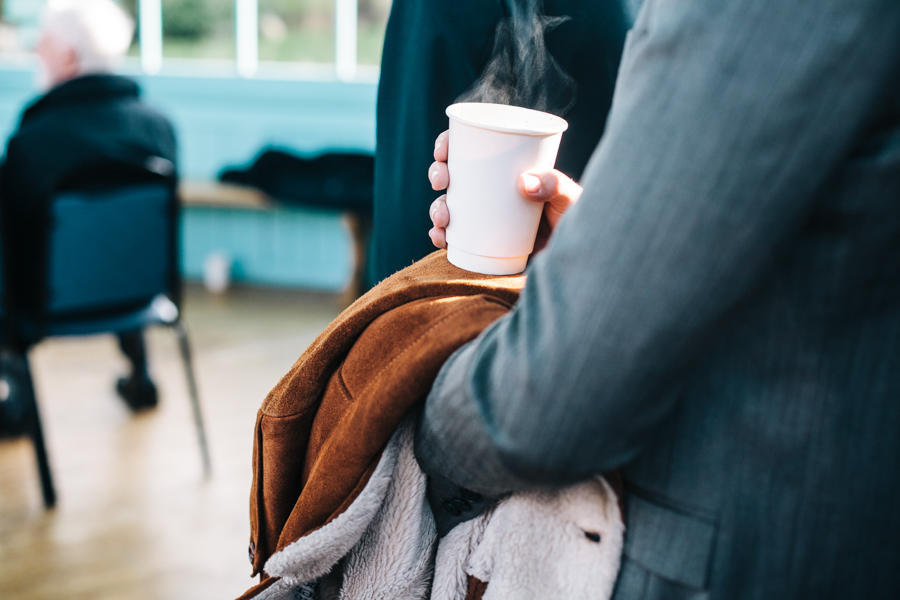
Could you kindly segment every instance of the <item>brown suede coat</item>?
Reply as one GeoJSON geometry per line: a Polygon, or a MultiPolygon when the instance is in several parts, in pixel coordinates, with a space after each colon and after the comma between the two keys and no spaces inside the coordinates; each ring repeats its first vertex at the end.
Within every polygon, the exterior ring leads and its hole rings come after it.
{"type": "Polygon", "coordinates": [[[247,591],[240,599],[252,598],[276,580],[262,573],[265,562],[275,552],[335,519],[351,505],[368,481],[387,442],[406,413],[427,394],[441,366],[453,352],[510,309],[524,284],[525,276],[489,276],[467,272],[448,263],[445,251],[438,251],[385,280],[350,306],[315,340],[265,399],[257,417],[253,457],[253,481],[250,501],[251,535],[250,552],[254,575],[261,573],[264,581],[247,591]]]}

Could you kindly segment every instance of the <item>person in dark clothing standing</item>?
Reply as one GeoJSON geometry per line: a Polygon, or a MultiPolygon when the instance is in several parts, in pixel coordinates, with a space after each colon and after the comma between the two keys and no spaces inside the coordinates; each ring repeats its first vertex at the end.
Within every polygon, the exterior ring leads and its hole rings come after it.
{"type": "MultiPolygon", "coordinates": [[[[435,138],[448,127],[445,109],[475,84],[492,58],[498,26],[516,18],[531,24],[534,16],[521,12],[541,9],[536,0],[456,0],[394,0],[386,33],[378,91],[373,231],[367,277],[370,286],[434,251],[426,232],[431,227],[427,210],[436,196],[425,176],[435,138]]],[[[556,165],[560,171],[577,180],[602,135],[610,106],[625,36],[633,18],[622,0],[581,1],[577,0],[545,0],[543,10],[548,17],[569,17],[546,30],[543,40],[552,58],[577,84],[569,100],[574,102],[564,116],[571,126],[563,137],[556,165]]]]}
{"type": "MultiPolygon", "coordinates": [[[[57,192],[68,189],[106,188],[163,178],[175,183],[176,140],[170,121],[140,101],[136,82],[110,73],[130,44],[134,22],[111,0],[73,0],[51,3],[45,13],[38,53],[41,60],[40,80],[49,91],[25,108],[17,130],[8,141],[4,162],[0,168],[0,206],[12,311],[27,315],[39,310],[49,202],[57,192]]],[[[148,372],[141,330],[120,334],[119,342],[133,369],[129,377],[118,380],[117,389],[130,408],[137,410],[157,405],[157,392],[148,372]]]]}

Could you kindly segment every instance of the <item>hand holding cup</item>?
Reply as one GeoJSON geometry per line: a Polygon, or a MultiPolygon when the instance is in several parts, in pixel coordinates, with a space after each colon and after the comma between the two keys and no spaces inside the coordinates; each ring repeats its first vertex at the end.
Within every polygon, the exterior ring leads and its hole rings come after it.
{"type": "MultiPolygon", "coordinates": [[[[533,251],[537,252],[545,247],[559,220],[568,208],[578,201],[583,189],[574,181],[556,169],[540,171],[527,171],[518,177],[516,187],[523,198],[532,201],[545,203],[533,251]]],[[[449,146],[449,131],[445,131],[436,138],[434,153],[435,162],[429,167],[428,176],[433,189],[437,191],[445,190],[449,185],[450,179],[447,165],[449,146]]],[[[441,196],[432,203],[429,212],[433,227],[428,233],[435,247],[447,249],[446,229],[451,219],[447,208],[446,194],[441,196]]]]}

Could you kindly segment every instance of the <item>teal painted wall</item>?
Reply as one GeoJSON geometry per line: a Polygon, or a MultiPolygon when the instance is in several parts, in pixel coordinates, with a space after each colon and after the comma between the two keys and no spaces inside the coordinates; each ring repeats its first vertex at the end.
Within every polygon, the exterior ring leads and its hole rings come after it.
{"type": "MultiPolygon", "coordinates": [[[[242,79],[231,76],[215,76],[163,74],[155,76],[133,75],[142,86],[144,99],[169,117],[176,128],[179,144],[179,169],[183,180],[212,181],[224,167],[246,165],[266,146],[277,146],[310,156],[329,150],[374,151],[376,81],[346,83],[326,80],[275,79],[242,79]]],[[[337,213],[283,207],[272,211],[187,207],[182,218],[183,270],[187,278],[200,278],[204,258],[211,251],[224,250],[235,258],[234,280],[250,283],[340,291],[348,282],[354,267],[351,236],[337,213]]],[[[32,70],[26,66],[0,66],[0,135],[4,140],[13,131],[24,104],[36,96],[32,70]]]]}
{"type": "Polygon", "coordinates": [[[342,290],[349,282],[352,275],[354,256],[350,234],[340,216],[330,212],[293,208],[283,208],[267,211],[197,207],[185,207],[182,218],[182,272],[188,279],[202,279],[204,259],[209,253],[223,251],[235,261],[232,276],[235,282],[284,287],[298,287],[331,291],[342,290]]]}
{"type": "MultiPolygon", "coordinates": [[[[170,118],[177,130],[180,151],[179,168],[184,180],[213,180],[224,166],[247,164],[263,146],[272,145],[288,148],[303,154],[314,154],[333,149],[375,151],[375,102],[377,82],[346,83],[335,81],[283,79],[244,79],[226,76],[132,75],[141,85],[144,99],[170,118]]],[[[36,96],[32,69],[5,67],[0,63],[0,135],[5,140],[14,129],[19,115],[25,103],[36,96]]]]}

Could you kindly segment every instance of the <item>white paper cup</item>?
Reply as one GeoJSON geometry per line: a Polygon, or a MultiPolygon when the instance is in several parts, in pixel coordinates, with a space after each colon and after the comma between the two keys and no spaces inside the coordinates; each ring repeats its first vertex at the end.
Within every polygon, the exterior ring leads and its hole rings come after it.
{"type": "Polygon", "coordinates": [[[446,109],[450,122],[450,141],[448,162],[450,185],[447,190],[447,204],[451,219],[446,231],[449,262],[468,271],[496,275],[507,275],[523,272],[532,251],[544,204],[527,200],[519,194],[516,184],[519,175],[528,170],[551,170],[554,165],[562,134],[569,125],[562,118],[543,112],[512,106],[482,103],[456,103],[446,109]]]}

